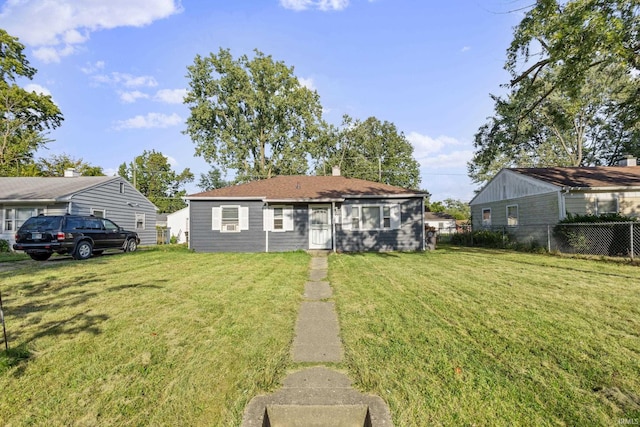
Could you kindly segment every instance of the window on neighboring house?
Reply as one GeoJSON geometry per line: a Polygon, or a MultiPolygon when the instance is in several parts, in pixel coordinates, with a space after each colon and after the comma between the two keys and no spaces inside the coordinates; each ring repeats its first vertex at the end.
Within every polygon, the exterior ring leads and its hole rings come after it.
{"type": "Polygon", "coordinates": [[[42,208],[5,208],[4,211],[4,222],[3,231],[17,231],[20,227],[28,218],[42,214],[46,211],[42,208]]]}
{"type": "Polygon", "coordinates": [[[239,206],[227,207],[222,206],[221,211],[221,231],[226,232],[233,232],[240,231],[239,216],[239,206]]]}
{"type": "Polygon", "coordinates": [[[120,182],[119,185],[119,192],[120,194],[124,194],[125,192],[125,186],[124,182],[120,182]]]}
{"type": "Polygon", "coordinates": [[[485,227],[490,227],[491,225],[491,209],[489,208],[486,208],[482,209],[482,226],[485,227]]]}
{"type": "Polygon", "coordinates": [[[106,217],[106,213],[104,209],[92,209],[92,215],[93,215],[100,218],[104,218],[106,217]]]}
{"type": "Polygon", "coordinates": [[[145,229],[145,215],[144,213],[140,214],[141,213],[136,213],[135,216],[135,228],[138,229],[145,229]]]}
{"type": "Polygon", "coordinates": [[[618,213],[618,201],[616,197],[612,199],[596,199],[595,208],[596,206],[596,215],[600,215],[612,213],[618,213]]]}
{"type": "Polygon", "coordinates": [[[356,230],[360,229],[360,218],[361,220],[360,212],[360,207],[358,206],[352,206],[351,211],[351,229],[356,230]]]}
{"type": "Polygon", "coordinates": [[[519,221],[518,206],[516,205],[510,205],[506,207],[507,213],[507,225],[510,226],[518,226],[519,221]]]}
{"type": "Polygon", "coordinates": [[[273,229],[276,230],[283,230],[284,228],[284,215],[283,208],[281,207],[274,207],[273,210],[273,229]]]}

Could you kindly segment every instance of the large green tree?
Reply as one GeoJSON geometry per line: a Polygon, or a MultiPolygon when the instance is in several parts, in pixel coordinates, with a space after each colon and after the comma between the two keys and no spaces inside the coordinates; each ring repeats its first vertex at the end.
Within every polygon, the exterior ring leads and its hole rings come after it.
{"type": "Polygon", "coordinates": [[[134,187],[144,195],[159,208],[159,213],[171,213],[183,208],[186,204],[183,199],[187,191],[182,187],[195,179],[188,167],[178,174],[172,170],[167,158],[161,153],[154,150],[149,151],[145,150],[142,155],[136,156],[132,162],[120,164],[118,173],[134,185],[134,187]]]}
{"type": "Polygon", "coordinates": [[[63,176],[66,169],[73,169],[83,176],[104,176],[104,172],[101,166],[94,166],[84,161],[82,158],[76,159],[64,153],[60,155],[53,155],[46,158],[41,158],[36,164],[39,176],[54,177],[59,177],[63,176]]]}
{"type": "Polygon", "coordinates": [[[188,67],[189,89],[184,101],[191,108],[186,131],[196,146],[196,155],[201,156],[214,167],[236,170],[236,181],[240,182],[286,174],[302,174],[308,171],[308,157],[321,134],[323,123],[318,93],[301,85],[292,68],[256,50],[253,58],[243,55],[237,59],[233,58],[229,50],[221,49],[217,54],[211,54],[207,57],[196,56],[194,64],[188,67]]]}
{"type": "Polygon", "coordinates": [[[622,154],[640,154],[639,109],[640,80],[637,75],[640,48],[638,15],[639,7],[637,1],[589,0],[574,0],[566,2],[539,0],[527,13],[515,32],[513,41],[507,53],[506,69],[511,73],[512,79],[507,86],[510,90],[506,96],[493,98],[495,102],[495,113],[479,130],[475,137],[475,155],[469,166],[470,175],[477,183],[488,180],[503,167],[519,166],[524,167],[613,165],[622,154]]]}
{"type": "Polygon", "coordinates": [[[50,141],[46,136],[49,131],[58,127],[63,120],[62,114],[50,96],[27,91],[17,84],[20,79],[26,79],[31,80],[36,73],[36,69],[30,66],[29,62],[23,52],[24,46],[17,39],[0,28],[0,175],[11,176],[19,174],[22,166],[33,162],[34,152],[50,141]]]}
{"type": "Polygon", "coordinates": [[[315,155],[318,163],[316,174],[330,174],[333,166],[339,166],[343,176],[358,178],[414,189],[418,189],[420,182],[419,165],[413,156],[413,148],[402,132],[399,132],[394,124],[386,121],[383,122],[374,117],[370,117],[363,121],[353,119],[345,114],[341,129],[332,129],[331,134],[315,155]]]}

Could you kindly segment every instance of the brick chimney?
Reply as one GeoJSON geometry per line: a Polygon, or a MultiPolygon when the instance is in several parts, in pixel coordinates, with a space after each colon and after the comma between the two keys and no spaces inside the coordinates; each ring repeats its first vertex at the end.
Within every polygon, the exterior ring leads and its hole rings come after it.
{"type": "Polygon", "coordinates": [[[631,155],[627,155],[622,158],[618,161],[618,166],[637,166],[637,161],[635,157],[631,155]]]}

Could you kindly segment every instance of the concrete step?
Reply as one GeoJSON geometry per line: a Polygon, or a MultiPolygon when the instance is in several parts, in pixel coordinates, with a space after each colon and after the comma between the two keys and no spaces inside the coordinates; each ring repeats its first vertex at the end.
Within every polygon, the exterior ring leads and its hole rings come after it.
{"type": "Polygon", "coordinates": [[[347,376],[341,372],[319,366],[306,369],[289,374],[284,381],[282,389],[270,395],[258,396],[251,400],[244,413],[242,427],[295,427],[299,426],[312,427],[386,427],[393,426],[388,408],[382,399],[376,396],[361,393],[351,387],[351,382],[347,376]]]}

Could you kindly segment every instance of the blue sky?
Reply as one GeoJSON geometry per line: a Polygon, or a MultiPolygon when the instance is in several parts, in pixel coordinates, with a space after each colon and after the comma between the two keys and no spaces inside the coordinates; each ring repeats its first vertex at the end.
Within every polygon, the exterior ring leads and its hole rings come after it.
{"type": "MultiPolygon", "coordinates": [[[[63,153],[101,167],[109,174],[114,174],[121,163],[128,162],[145,150],[156,150],[168,157],[176,172],[188,167],[197,175],[210,169],[208,164],[194,155],[194,144],[183,132],[189,111],[181,102],[188,84],[185,73],[197,54],[204,56],[228,47],[235,57],[259,50],[293,67],[301,82],[319,93],[326,121],[339,125],[343,113],[363,120],[371,116],[394,123],[415,147],[414,155],[421,165],[421,187],[432,193],[432,201],[454,198],[469,202],[476,187],[466,175],[466,164],[473,152],[473,135],[494,109],[489,93],[499,94],[509,77],[503,67],[514,27],[523,16],[507,12],[525,6],[524,0],[429,1],[425,0],[157,0],[5,0],[0,8],[0,26],[25,44],[27,57],[38,72],[33,80],[23,85],[52,96],[64,115],[63,126],[48,135],[55,140],[37,154],[42,157],[63,153]]],[[[194,183],[186,189],[190,192],[199,191],[194,183]]]]}

